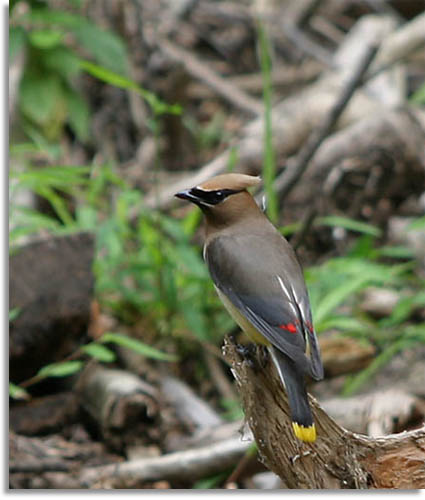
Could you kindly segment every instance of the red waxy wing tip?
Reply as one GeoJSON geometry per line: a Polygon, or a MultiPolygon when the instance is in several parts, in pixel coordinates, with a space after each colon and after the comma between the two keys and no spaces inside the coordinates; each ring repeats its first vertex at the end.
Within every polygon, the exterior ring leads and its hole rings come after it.
{"type": "Polygon", "coordinates": [[[286,330],[292,333],[297,333],[297,329],[295,325],[296,324],[290,323],[286,324],[279,325],[279,328],[286,330]]]}

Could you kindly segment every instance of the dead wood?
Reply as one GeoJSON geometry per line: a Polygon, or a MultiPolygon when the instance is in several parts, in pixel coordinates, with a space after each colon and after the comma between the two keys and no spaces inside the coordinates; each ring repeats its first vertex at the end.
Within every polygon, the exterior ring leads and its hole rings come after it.
{"type": "Polygon", "coordinates": [[[162,51],[171,59],[181,64],[192,76],[201,81],[213,89],[216,94],[226,99],[232,105],[254,117],[262,113],[262,102],[256,99],[247,94],[233,83],[217,74],[208,64],[201,61],[188,51],[172,43],[169,40],[163,39],[157,42],[162,51]]]}
{"type": "Polygon", "coordinates": [[[218,426],[223,423],[221,417],[214,411],[210,405],[198,397],[189,386],[176,378],[171,376],[164,376],[161,381],[161,391],[164,397],[173,407],[180,421],[189,427],[193,428],[197,431],[200,431],[218,426]]]}
{"type": "Polygon", "coordinates": [[[308,167],[310,161],[323,141],[331,131],[347,106],[354,93],[361,82],[366,71],[373,60],[378,49],[377,45],[365,46],[365,50],[360,60],[338,95],[337,99],[328,112],[325,117],[323,123],[314,130],[292,164],[287,166],[287,169],[275,180],[275,188],[279,193],[280,199],[285,199],[308,167]]]}
{"type": "Polygon", "coordinates": [[[330,336],[320,338],[320,346],[322,359],[327,377],[332,377],[344,374],[353,373],[365,368],[372,360],[376,354],[376,350],[372,345],[366,344],[350,337],[338,335],[328,335],[330,336]]]}
{"type": "Polygon", "coordinates": [[[368,116],[333,134],[324,141],[312,161],[310,169],[306,171],[302,185],[296,187],[287,200],[294,210],[303,213],[306,205],[315,207],[322,212],[342,211],[346,216],[357,217],[365,217],[374,223],[385,225],[388,221],[388,216],[396,206],[415,193],[420,197],[425,179],[425,152],[423,147],[425,115],[419,110],[398,109],[385,111],[375,116],[368,116]],[[384,199],[386,205],[381,204],[384,199]]]}
{"type": "MultiPolygon", "coordinates": [[[[273,89],[285,89],[299,87],[311,82],[318,77],[320,72],[324,67],[315,61],[305,62],[302,66],[294,65],[280,66],[272,70],[270,77],[273,89]]],[[[252,74],[235,75],[226,77],[226,80],[246,92],[261,94],[263,89],[263,77],[261,73],[250,73],[252,74]]],[[[191,98],[202,99],[210,98],[214,93],[213,89],[197,81],[188,84],[187,93],[191,98]]]]}
{"type": "Polygon", "coordinates": [[[77,386],[81,405],[101,434],[104,442],[114,450],[121,451],[128,445],[133,444],[156,441],[160,440],[159,429],[159,395],[155,389],[135,375],[127,371],[106,368],[93,362],[85,370],[80,377],[77,386]]]}
{"type": "Polygon", "coordinates": [[[25,435],[42,435],[51,432],[56,432],[73,423],[78,419],[78,405],[77,398],[73,392],[55,394],[33,399],[23,404],[19,403],[12,406],[9,411],[9,426],[14,432],[25,435]]]}
{"type": "MultiPolygon", "coordinates": [[[[334,57],[334,62],[338,71],[326,72],[319,80],[300,92],[276,104],[272,109],[273,146],[278,157],[286,157],[294,154],[310,134],[321,122],[335,103],[335,95],[339,94],[341,88],[364,53],[364,48],[379,41],[379,35],[383,38],[395,27],[390,20],[365,15],[355,26],[352,31],[341,44],[334,57]]],[[[145,200],[148,206],[167,207],[172,203],[174,193],[191,185],[198,185],[208,178],[224,171],[227,167],[233,148],[237,149],[239,162],[238,169],[245,172],[259,172],[262,160],[264,123],[262,118],[257,118],[245,126],[241,133],[240,139],[235,141],[228,150],[218,156],[195,173],[191,172],[189,176],[152,194],[148,194],[145,200]]],[[[379,97],[383,94],[382,87],[388,83],[381,79],[377,84],[375,80],[368,83],[368,90],[374,90],[374,94],[356,93],[338,123],[339,127],[355,122],[360,117],[375,113],[386,105],[379,102],[379,97]]],[[[390,34],[383,42],[383,46],[391,36],[390,34]]]]}
{"type": "Polygon", "coordinates": [[[323,407],[325,411],[329,413],[338,424],[353,432],[362,433],[371,436],[382,436],[396,432],[400,429],[406,428],[409,422],[415,422],[423,420],[425,416],[425,403],[418,398],[396,389],[388,389],[363,395],[356,396],[348,398],[334,398],[323,401],[323,407]]]}
{"type": "Polygon", "coordinates": [[[26,245],[10,257],[9,304],[10,309],[19,308],[19,315],[10,324],[9,342],[10,378],[13,382],[19,382],[31,376],[46,364],[63,359],[80,345],[86,334],[89,321],[94,282],[92,263],[94,255],[94,237],[88,233],[81,233],[62,237],[53,237],[26,245]]]}
{"type": "Polygon", "coordinates": [[[409,22],[403,25],[390,36],[387,39],[381,46],[376,58],[365,77],[367,79],[371,78],[392,65],[410,56],[425,45],[425,13],[421,13],[414,18],[409,22]]]}
{"type": "Polygon", "coordinates": [[[268,363],[264,369],[255,371],[242,360],[232,344],[226,342],[225,355],[233,369],[247,420],[255,437],[261,455],[267,467],[281,477],[290,489],[368,489],[380,488],[413,489],[425,487],[425,427],[409,432],[376,438],[353,433],[344,429],[331,419],[311,396],[310,399],[318,432],[318,440],[314,443],[300,445],[294,437],[289,416],[289,408],[286,395],[272,364],[268,363]]]}
{"type": "Polygon", "coordinates": [[[60,489],[71,488],[80,488],[79,484],[71,477],[70,470],[77,471],[82,467],[98,465],[106,463],[110,464],[123,460],[119,456],[109,453],[101,442],[90,440],[84,429],[78,425],[68,428],[68,439],[58,434],[52,434],[41,437],[28,437],[16,434],[12,430],[9,434],[9,488],[20,489],[56,488],[60,489]]]}
{"type": "Polygon", "coordinates": [[[203,447],[172,453],[149,459],[142,459],[130,461],[119,464],[115,464],[97,467],[86,468],[80,471],[77,479],[82,488],[129,488],[140,487],[144,482],[160,480],[176,480],[183,483],[187,481],[191,483],[200,478],[216,474],[231,468],[240,460],[251,444],[251,441],[243,441],[238,436],[203,447]]]}

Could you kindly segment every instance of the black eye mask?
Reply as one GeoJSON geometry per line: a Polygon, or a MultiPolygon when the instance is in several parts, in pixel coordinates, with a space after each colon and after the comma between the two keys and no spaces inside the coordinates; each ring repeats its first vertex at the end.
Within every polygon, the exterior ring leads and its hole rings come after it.
{"type": "Polygon", "coordinates": [[[209,205],[215,205],[221,202],[229,196],[238,193],[242,190],[223,189],[211,191],[205,191],[201,189],[195,188],[190,189],[190,194],[197,198],[201,203],[203,202],[209,205]]]}

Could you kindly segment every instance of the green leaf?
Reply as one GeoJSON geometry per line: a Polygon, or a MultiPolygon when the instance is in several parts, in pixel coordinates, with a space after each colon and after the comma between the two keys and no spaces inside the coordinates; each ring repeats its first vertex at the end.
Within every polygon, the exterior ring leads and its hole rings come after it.
{"type": "Polygon", "coordinates": [[[72,28],[75,36],[80,44],[91,53],[98,63],[102,66],[121,75],[129,75],[129,65],[126,47],[122,40],[115,34],[110,31],[104,30],[92,23],[86,20],[82,20],[78,25],[72,28]]]}
{"type": "Polygon", "coordinates": [[[68,89],[65,94],[68,112],[68,120],[71,127],[78,138],[82,142],[87,141],[89,134],[90,116],[90,112],[86,102],[80,94],[70,89],[68,89]]]}
{"type": "Polygon", "coordinates": [[[32,9],[26,14],[20,17],[23,20],[29,20],[32,26],[38,27],[46,29],[46,24],[51,30],[55,27],[65,28],[73,33],[79,44],[87,51],[102,65],[121,74],[128,74],[128,70],[129,66],[128,61],[127,51],[124,43],[119,36],[110,31],[102,29],[82,16],[59,10],[40,8],[42,9],[32,9]]]}
{"type": "Polygon", "coordinates": [[[122,334],[108,332],[103,335],[99,340],[100,342],[105,343],[114,343],[121,346],[132,350],[137,353],[150,358],[159,360],[168,361],[177,361],[178,357],[161,351],[150,346],[138,340],[134,339],[122,334]]]}
{"type": "Polygon", "coordinates": [[[378,237],[382,235],[382,231],[375,226],[353,219],[345,217],[330,215],[332,216],[321,217],[317,218],[315,224],[320,225],[324,225],[334,227],[340,227],[352,231],[370,235],[378,237]]]}
{"type": "Polygon", "coordinates": [[[85,60],[80,60],[80,65],[83,70],[100,80],[113,86],[120,88],[129,90],[133,90],[140,93],[141,89],[136,83],[128,78],[109,69],[85,60]]]}
{"type": "MultiPolygon", "coordinates": [[[[425,229],[425,215],[414,220],[408,224],[407,228],[408,232],[410,230],[420,230],[425,229]]],[[[424,84],[424,88],[425,90],[425,86],[424,84]]]]}
{"type": "Polygon", "coordinates": [[[21,81],[19,92],[19,102],[21,110],[25,116],[35,123],[40,126],[44,126],[54,118],[59,102],[64,100],[64,95],[61,83],[57,75],[50,73],[41,74],[30,70],[25,72],[21,81]]]}
{"type": "Polygon", "coordinates": [[[30,32],[29,36],[29,40],[32,46],[41,49],[49,49],[55,47],[60,44],[62,40],[64,35],[61,31],[45,29],[43,30],[34,30],[30,32]]]}
{"type": "Polygon", "coordinates": [[[61,220],[65,226],[70,226],[74,225],[74,220],[67,206],[66,202],[62,196],[58,195],[56,191],[47,186],[36,186],[34,190],[38,194],[46,199],[50,204],[54,210],[57,215],[61,220]]]}
{"type": "Polygon", "coordinates": [[[181,106],[177,105],[170,105],[163,102],[154,94],[141,87],[133,81],[121,75],[106,68],[84,60],[81,60],[81,68],[93,76],[111,85],[121,88],[137,92],[150,106],[155,114],[158,115],[166,113],[173,114],[181,114],[181,106]]]}
{"type": "Polygon", "coordinates": [[[298,232],[301,228],[302,227],[302,223],[300,222],[297,222],[283,226],[279,228],[279,232],[284,236],[289,236],[293,234],[298,232]]]}
{"type": "Polygon", "coordinates": [[[116,358],[115,353],[106,347],[96,342],[91,343],[81,347],[80,350],[86,354],[102,362],[113,362],[116,358]]]}
{"type": "Polygon", "coordinates": [[[202,212],[196,206],[184,217],[182,224],[182,230],[186,236],[192,236],[195,232],[199,225],[202,219],[202,212]]]}
{"type": "Polygon", "coordinates": [[[61,45],[48,50],[44,51],[42,61],[44,66],[53,73],[59,73],[69,84],[73,78],[81,72],[80,59],[73,51],[62,45],[61,45]]]}
{"type": "Polygon", "coordinates": [[[385,318],[380,321],[380,326],[386,328],[400,324],[407,319],[412,313],[416,309],[422,309],[425,305],[425,292],[420,292],[412,296],[406,297],[401,298],[393,309],[390,316],[385,318]]]}
{"type": "Polygon", "coordinates": [[[22,27],[19,26],[15,27],[9,27],[9,56],[10,62],[13,62],[15,58],[21,50],[25,47],[27,39],[26,31],[22,27]]]}
{"type": "Polygon", "coordinates": [[[365,324],[361,321],[353,317],[343,316],[333,316],[319,322],[314,321],[315,326],[318,333],[324,331],[332,329],[336,329],[344,331],[361,331],[365,329],[365,324]]]}
{"type": "Polygon", "coordinates": [[[369,364],[367,368],[363,370],[358,374],[347,379],[342,392],[343,396],[349,396],[358,391],[365,383],[369,382],[371,378],[375,373],[392,359],[394,355],[405,348],[407,343],[404,340],[395,342],[383,351],[369,364]]]}
{"type": "Polygon", "coordinates": [[[81,16],[61,10],[56,10],[48,8],[33,8],[28,12],[20,17],[21,21],[29,21],[32,26],[39,27],[45,27],[45,25],[66,27],[68,29],[72,29],[78,26],[79,23],[83,22],[87,22],[87,20],[81,16]]]}
{"type": "Polygon", "coordinates": [[[21,310],[22,309],[18,307],[12,308],[14,309],[9,310],[9,322],[13,322],[19,315],[21,310]]]}
{"type": "Polygon", "coordinates": [[[14,399],[19,400],[29,400],[31,397],[27,391],[23,388],[19,387],[19,386],[14,384],[11,382],[9,382],[9,396],[14,399]]]}
{"type": "Polygon", "coordinates": [[[206,317],[202,312],[199,307],[197,307],[193,300],[185,300],[180,302],[179,306],[187,325],[189,329],[199,340],[204,341],[209,341],[209,331],[206,322],[206,317]]]}
{"type": "Polygon", "coordinates": [[[405,246],[382,246],[374,251],[374,254],[379,257],[386,257],[404,259],[414,258],[414,252],[409,248],[405,246]]]}
{"type": "Polygon", "coordinates": [[[179,267],[184,269],[186,274],[197,277],[202,279],[208,277],[207,269],[199,254],[199,250],[187,245],[179,244],[181,245],[177,245],[173,248],[174,252],[173,258],[175,259],[175,262],[179,264],[179,267]]]}
{"type": "Polygon", "coordinates": [[[315,324],[322,322],[328,315],[348,297],[365,286],[369,281],[369,276],[358,276],[357,278],[353,278],[344,282],[339,286],[330,291],[320,302],[314,312],[315,324]]]}
{"type": "Polygon", "coordinates": [[[75,211],[75,215],[77,224],[81,229],[92,230],[98,229],[98,220],[99,213],[95,208],[91,206],[81,205],[77,205],[75,211]]]}
{"type": "Polygon", "coordinates": [[[9,233],[9,240],[12,241],[23,235],[34,233],[42,229],[51,230],[59,229],[58,228],[60,224],[58,220],[27,207],[13,206],[13,211],[10,217],[10,221],[13,222],[13,226],[9,233]]]}
{"type": "Polygon", "coordinates": [[[409,99],[409,101],[415,104],[424,104],[425,102],[425,83],[419,87],[409,99]]]}
{"type": "Polygon", "coordinates": [[[78,360],[74,360],[70,361],[67,361],[49,364],[40,369],[36,376],[43,377],[65,377],[74,374],[80,370],[83,366],[83,362],[78,360]]]}
{"type": "Polygon", "coordinates": [[[230,474],[231,470],[228,470],[209,477],[199,479],[199,480],[195,481],[192,487],[194,489],[200,489],[204,490],[209,489],[214,489],[227,478],[230,474]]]}

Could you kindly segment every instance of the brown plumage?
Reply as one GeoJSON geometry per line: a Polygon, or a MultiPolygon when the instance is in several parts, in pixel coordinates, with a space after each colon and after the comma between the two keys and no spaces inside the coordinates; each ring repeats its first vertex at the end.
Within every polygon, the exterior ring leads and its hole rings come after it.
{"type": "Polygon", "coordinates": [[[175,194],[180,198],[189,200],[200,207],[206,217],[206,237],[204,249],[204,256],[218,293],[225,306],[238,324],[253,341],[268,346],[288,394],[292,415],[294,431],[297,437],[305,441],[315,441],[316,433],[308,401],[304,380],[306,373],[317,379],[323,378],[323,370],[318,345],[313,326],[308,296],[301,268],[293,250],[259,208],[247,188],[260,184],[260,178],[239,174],[224,174],[211,179],[194,188],[175,194]],[[305,355],[307,341],[310,348],[310,356],[305,355]]]}

